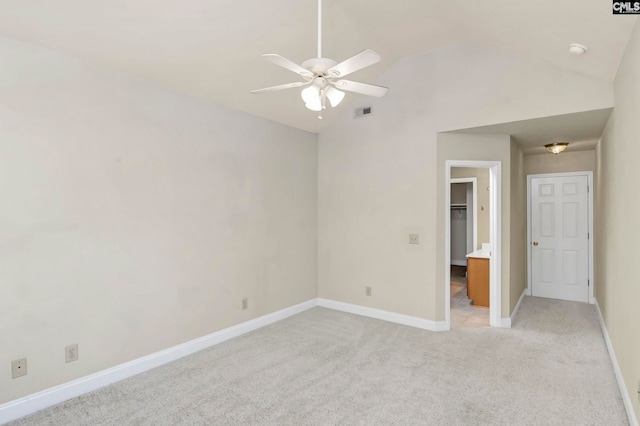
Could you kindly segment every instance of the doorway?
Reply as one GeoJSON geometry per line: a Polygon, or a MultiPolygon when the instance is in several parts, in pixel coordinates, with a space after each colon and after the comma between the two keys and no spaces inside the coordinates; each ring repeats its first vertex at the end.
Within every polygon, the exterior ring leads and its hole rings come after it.
{"type": "Polygon", "coordinates": [[[489,327],[489,275],[478,276],[478,262],[488,263],[488,259],[468,259],[469,255],[477,256],[477,252],[484,246],[488,246],[489,226],[489,168],[470,168],[452,167],[451,173],[450,234],[450,314],[451,328],[489,327]],[[483,188],[478,195],[478,187],[483,188]],[[481,234],[480,241],[477,234],[481,234]]]}
{"type": "Polygon", "coordinates": [[[531,296],[594,303],[593,292],[593,197],[591,192],[592,172],[579,172],[536,175],[527,176],[528,190],[528,291],[531,296]]]}
{"type": "MultiPolygon", "coordinates": [[[[446,175],[445,202],[445,278],[444,282],[445,302],[445,312],[446,330],[451,328],[451,212],[451,198],[452,168],[485,168],[489,170],[489,229],[488,234],[489,246],[486,253],[489,266],[489,325],[496,327],[502,327],[501,314],[501,246],[500,235],[501,221],[500,217],[501,207],[501,162],[494,161],[447,160],[445,170],[446,175]]],[[[482,191],[482,188],[478,187],[478,191],[482,191]]],[[[476,241],[479,246],[481,241],[476,241]]]]}

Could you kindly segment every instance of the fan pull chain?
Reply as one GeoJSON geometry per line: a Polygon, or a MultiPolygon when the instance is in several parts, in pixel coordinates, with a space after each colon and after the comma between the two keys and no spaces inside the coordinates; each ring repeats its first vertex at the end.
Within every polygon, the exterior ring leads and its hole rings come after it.
{"type": "Polygon", "coordinates": [[[322,115],[322,111],[326,108],[325,104],[325,100],[326,98],[323,91],[320,93],[321,101],[321,107],[319,111],[318,119],[322,120],[323,119],[322,115]]]}

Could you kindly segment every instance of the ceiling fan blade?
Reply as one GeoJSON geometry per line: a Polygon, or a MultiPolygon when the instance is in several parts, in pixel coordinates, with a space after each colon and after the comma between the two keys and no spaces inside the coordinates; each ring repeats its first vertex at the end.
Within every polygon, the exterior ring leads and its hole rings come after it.
{"type": "Polygon", "coordinates": [[[279,85],[260,89],[254,90],[253,90],[249,93],[257,94],[274,91],[286,89],[299,87],[310,84],[312,82],[310,81],[308,82],[297,82],[279,85]]]}
{"type": "Polygon", "coordinates": [[[290,60],[283,57],[277,54],[265,54],[261,56],[273,63],[296,73],[304,77],[311,78],[315,75],[312,72],[306,69],[290,60]]]}
{"type": "Polygon", "coordinates": [[[332,77],[342,77],[366,67],[374,64],[380,61],[381,57],[375,52],[369,49],[366,49],[361,52],[328,69],[328,75],[332,77]]]}
{"type": "Polygon", "coordinates": [[[368,84],[347,80],[339,80],[335,82],[335,87],[342,90],[353,92],[370,96],[381,97],[387,93],[388,89],[387,87],[380,86],[368,84]]]}

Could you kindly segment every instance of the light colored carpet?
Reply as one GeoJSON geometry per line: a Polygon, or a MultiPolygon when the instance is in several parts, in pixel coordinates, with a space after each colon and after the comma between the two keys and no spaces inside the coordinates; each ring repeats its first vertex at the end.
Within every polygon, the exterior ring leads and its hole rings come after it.
{"type": "Polygon", "coordinates": [[[320,308],[316,308],[170,364],[72,400],[12,423],[20,425],[628,425],[626,416],[599,326],[596,309],[592,305],[526,297],[513,329],[478,328],[436,333],[320,308]]]}

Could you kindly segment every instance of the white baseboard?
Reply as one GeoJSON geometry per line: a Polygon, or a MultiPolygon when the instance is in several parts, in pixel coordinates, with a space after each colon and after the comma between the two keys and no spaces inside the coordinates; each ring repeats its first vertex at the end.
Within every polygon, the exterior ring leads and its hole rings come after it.
{"type": "Polygon", "coordinates": [[[226,341],[233,338],[266,326],[309,309],[317,306],[317,299],[313,299],[254,319],[253,319],[213,333],[155,353],[51,388],[0,405],[0,424],[3,424],[100,388],[121,380],[125,379],[226,341]]]}
{"type": "Polygon", "coordinates": [[[451,260],[450,263],[451,265],[458,266],[467,266],[467,261],[465,260],[451,260]]]}
{"type": "Polygon", "coordinates": [[[511,328],[514,321],[520,308],[525,296],[527,295],[527,288],[525,288],[522,293],[510,317],[511,318],[502,318],[501,320],[500,327],[503,328],[511,328]]]}
{"type": "Polygon", "coordinates": [[[624,381],[615,353],[613,346],[611,341],[598,303],[596,298],[595,303],[599,316],[600,323],[605,342],[607,347],[619,387],[630,424],[632,426],[640,426],[632,404],[631,398],[624,381]]]}
{"type": "Polygon", "coordinates": [[[386,321],[432,331],[447,331],[446,321],[434,321],[406,315],[357,305],[326,299],[318,298],[318,306],[354,314],[386,321]]]}

